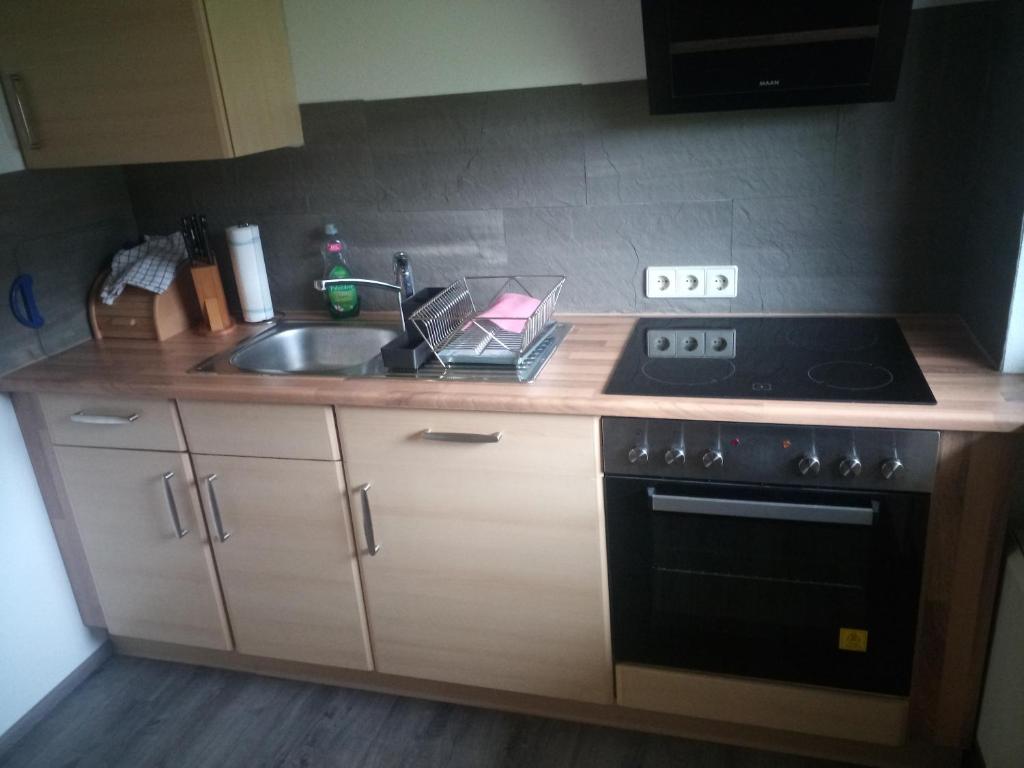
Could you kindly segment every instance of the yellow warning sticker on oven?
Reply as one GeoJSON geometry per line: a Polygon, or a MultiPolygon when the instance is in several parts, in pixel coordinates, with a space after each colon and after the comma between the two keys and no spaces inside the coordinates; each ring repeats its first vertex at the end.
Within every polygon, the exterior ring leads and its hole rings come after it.
{"type": "Polygon", "coordinates": [[[839,635],[838,646],[841,650],[857,652],[866,652],[868,643],[868,630],[842,627],[839,631],[839,635]]]}

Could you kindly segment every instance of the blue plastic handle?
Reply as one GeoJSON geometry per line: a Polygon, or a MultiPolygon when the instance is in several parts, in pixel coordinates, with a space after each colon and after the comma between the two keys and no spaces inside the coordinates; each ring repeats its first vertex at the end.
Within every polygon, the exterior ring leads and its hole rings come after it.
{"type": "Polygon", "coordinates": [[[21,274],[16,277],[11,285],[9,295],[9,303],[11,311],[16,320],[24,326],[35,329],[42,327],[45,321],[38,309],[33,292],[33,281],[30,274],[21,274]],[[19,306],[19,300],[24,309],[23,312],[19,306]]]}

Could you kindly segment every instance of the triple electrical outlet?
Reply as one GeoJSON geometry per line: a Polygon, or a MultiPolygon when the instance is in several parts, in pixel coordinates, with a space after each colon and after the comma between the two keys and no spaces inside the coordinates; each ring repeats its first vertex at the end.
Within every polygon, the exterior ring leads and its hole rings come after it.
{"type": "Polygon", "coordinates": [[[738,268],[734,265],[718,266],[649,267],[646,270],[646,295],[650,298],[729,298],[737,296],[738,268]]]}

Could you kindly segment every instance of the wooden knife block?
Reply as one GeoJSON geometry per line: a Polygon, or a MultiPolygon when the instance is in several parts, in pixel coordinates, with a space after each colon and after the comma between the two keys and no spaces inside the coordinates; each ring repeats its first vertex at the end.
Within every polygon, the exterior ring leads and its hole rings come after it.
{"type": "Polygon", "coordinates": [[[198,332],[208,334],[219,334],[231,330],[235,324],[229,312],[227,303],[218,267],[214,265],[204,265],[200,266],[192,266],[190,270],[196,295],[203,319],[203,324],[199,327],[198,332]]]}

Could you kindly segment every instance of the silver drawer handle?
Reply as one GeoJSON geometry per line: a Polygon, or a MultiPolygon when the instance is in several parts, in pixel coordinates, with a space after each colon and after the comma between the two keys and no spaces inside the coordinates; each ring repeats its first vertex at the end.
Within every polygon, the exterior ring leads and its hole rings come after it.
{"type": "Polygon", "coordinates": [[[170,481],[175,475],[174,471],[163,474],[163,479],[166,501],[176,535],[180,539],[189,533],[189,529],[182,527],[181,521],[173,494],[170,481]]]}
{"type": "Polygon", "coordinates": [[[42,141],[35,135],[26,103],[26,98],[24,92],[24,80],[21,74],[11,74],[9,79],[11,84],[17,115],[21,121],[26,145],[30,149],[41,149],[42,141]]]}
{"type": "Polygon", "coordinates": [[[217,478],[217,473],[209,475],[206,479],[207,489],[211,505],[211,512],[217,536],[222,543],[227,541],[230,537],[231,533],[225,530],[214,486],[214,482],[217,478]]]}
{"type": "Polygon", "coordinates": [[[363,510],[363,523],[364,533],[368,554],[373,557],[380,551],[381,547],[376,543],[374,532],[368,492],[372,483],[366,483],[358,488],[361,495],[362,506],[363,510]]]}
{"type": "Polygon", "coordinates": [[[419,435],[422,439],[427,440],[445,442],[468,443],[479,444],[499,442],[502,436],[502,432],[496,432],[488,434],[480,433],[436,432],[430,429],[422,430],[419,435]]]}
{"type": "Polygon", "coordinates": [[[70,416],[71,421],[77,423],[97,425],[120,425],[129,424],[137,421],[141,416],[137,413],[133,413],[127,416],[94,414],[90,414],[83,411],[79,411],[70,416]]]}

